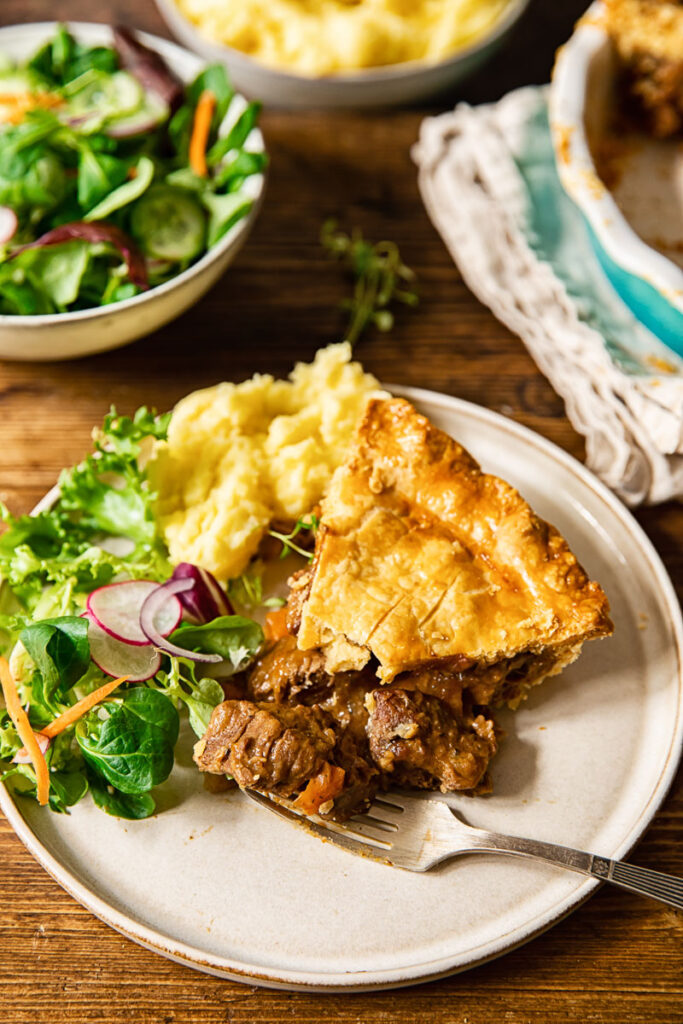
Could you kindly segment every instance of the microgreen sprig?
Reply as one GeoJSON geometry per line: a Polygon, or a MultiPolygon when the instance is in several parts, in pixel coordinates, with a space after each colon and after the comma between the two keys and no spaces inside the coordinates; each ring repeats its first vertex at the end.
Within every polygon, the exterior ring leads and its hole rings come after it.
{"type": "Polygon", "coordinates": [[[309,531],[315,534],[319,524],[319,518],[313,514],[298,519],[293,529],[288,535],[271,529],[268,531],[269,535],[280,541],[283,545],[280,555],[281,559],[292,553],[297,553],[304,557],[310,562],[313,557],[312,553],[293,541],[301,532],[309,531]]]}
{"type": "Polygon", "coordinates": [[[263,591],[262,564],[256,562],[256,569],[252,572],[246,571],[228,582],[227,590],[229,599],[235,604],[246,610],[252,610],[260,606],[268,608],[281,608],[286,602],[283,598],[277,597],[264,598],[263,591]]]}
{"type": "Polygon", "coordinates": [[[415,274],[402,260],[398,246],[394,242],[384,241],[374,244],[364,239],[360,230],[355,227],[349,235],[337,230],[337,221],[329,220],[323,224],[321,232],[321,243],[331,256],[341,261],[355,280],[353,297],[344,301],[342,307],[350,312],[350,318],[345,338],[352,346],[368,326],[373,323],[380,331],[388,331],[394,324],[394,315],[389,306],[394,300],[413,307],[418,304],[418,296],[414,286],[415,274]]]}

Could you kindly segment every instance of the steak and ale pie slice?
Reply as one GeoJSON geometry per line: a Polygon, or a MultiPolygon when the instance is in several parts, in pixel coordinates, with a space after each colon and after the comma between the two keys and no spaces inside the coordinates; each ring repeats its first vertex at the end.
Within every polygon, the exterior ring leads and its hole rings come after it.
{"type": "Polygon", "coordinates": [[[345,463],[336,471],[323,504],[311,570],[295,580],[291,604],[298,620],[298,648],[322,650],[329,674],[373,667],[382,684],[390,684],[428,690],[432,674],[441,700],[466,688],[475,705],[519,704],[531,686],[560,671],[577,657],[585,640],[612,633],[607,599],[599,584],[590,580],[558,531],[537,516],[512,485],[484,472],[463,447],[429,422],[405,399],[371,399],[345,463]]]}

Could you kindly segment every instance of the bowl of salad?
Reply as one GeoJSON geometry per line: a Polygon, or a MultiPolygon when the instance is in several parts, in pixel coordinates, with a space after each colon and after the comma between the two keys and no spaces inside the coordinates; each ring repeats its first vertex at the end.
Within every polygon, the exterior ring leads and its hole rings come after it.
{"type": "Polygon", "coordinates": [[[259,107],[235,92],[222,65],[207,65],[186,50],[156,37],[104,25],[40,23],[0,29],[0,358],[30,360],[74,358],[118,347],[153,331],[191,306],[216,282],[244,243],[259,207],[264,189],[267,156],[257,123],[259,107]]]}

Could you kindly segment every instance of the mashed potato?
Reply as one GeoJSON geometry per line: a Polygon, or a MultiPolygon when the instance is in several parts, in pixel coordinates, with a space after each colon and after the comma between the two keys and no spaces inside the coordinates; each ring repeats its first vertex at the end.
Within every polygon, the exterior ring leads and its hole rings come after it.
{"type": "Polygon", "coordinates": [[[210,41],[231,46],[270,66],[311,76],[324,75],[415,60],[436,62],[475,42],[487,33],[510,5],[510,0],[176,0],[179,9],[210,41]]]}
{"type": "Polygon", "coordinates": [[[341,461],[370,395],[378,393],[378,381],[351,360],[351,346],[344,342],[319,351],[311,364],[298,363],[287,381],[260,374],[241,384],[224,383],[190,394],[174,408],[166,443],[160,444],[148,469],[159,493],[157,513],[173,562],[186,561],[201,565],[224,581],[241,573],[256,551],[269,523],[275,519],[295,520],[310,512],[323,495],[332,473],[341,461]]]}

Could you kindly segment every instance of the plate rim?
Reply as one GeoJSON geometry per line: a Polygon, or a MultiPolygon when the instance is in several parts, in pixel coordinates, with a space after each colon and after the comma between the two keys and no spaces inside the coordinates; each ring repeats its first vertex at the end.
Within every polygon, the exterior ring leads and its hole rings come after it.
{"type": "MultiPolygon", "coordinates": [[[[405,987],[434,980],[477,967],[527,943],[572,912],[587,899],[602,882],[588,878],[568,896],[562,898],[530,921],[482,945],[481,956],[449,955],[419,964],[379,970],[342,972],[281,969],[250,964],[205,951],[169,937],[110,905],[57,859],[32,830],[5,785],[0,783],[0,808],[13,831],[35,859],[65,891],[100,920],[143,947],[183,965],[225,979],[280,990],[318,992],[362,992],[405,987]],[[505,941],[513,932],[516,938],[505,941]]],[[[619,499],[577,459],[533,430],[489,408],[446,394],[416,387],[385,384],[390,393],[420,403],[442,408],[509,433],[560,464],[588,487],[629,530],[652,569],[652,583],[670,614],[673,646],[678,668],[679,691],[683,692],[683,618],[673,585],[659,554],[641,526],[619,499]]],[[[622,858],[643,834],[666,797],[683,754],[683,701],[679,701],[666,760],[649,798],[621,844],[611,853],[614,858],[622,858]]],[[[59,494],[56,485],[35,506],[33,514],[48,508],[59,494]]]]}

